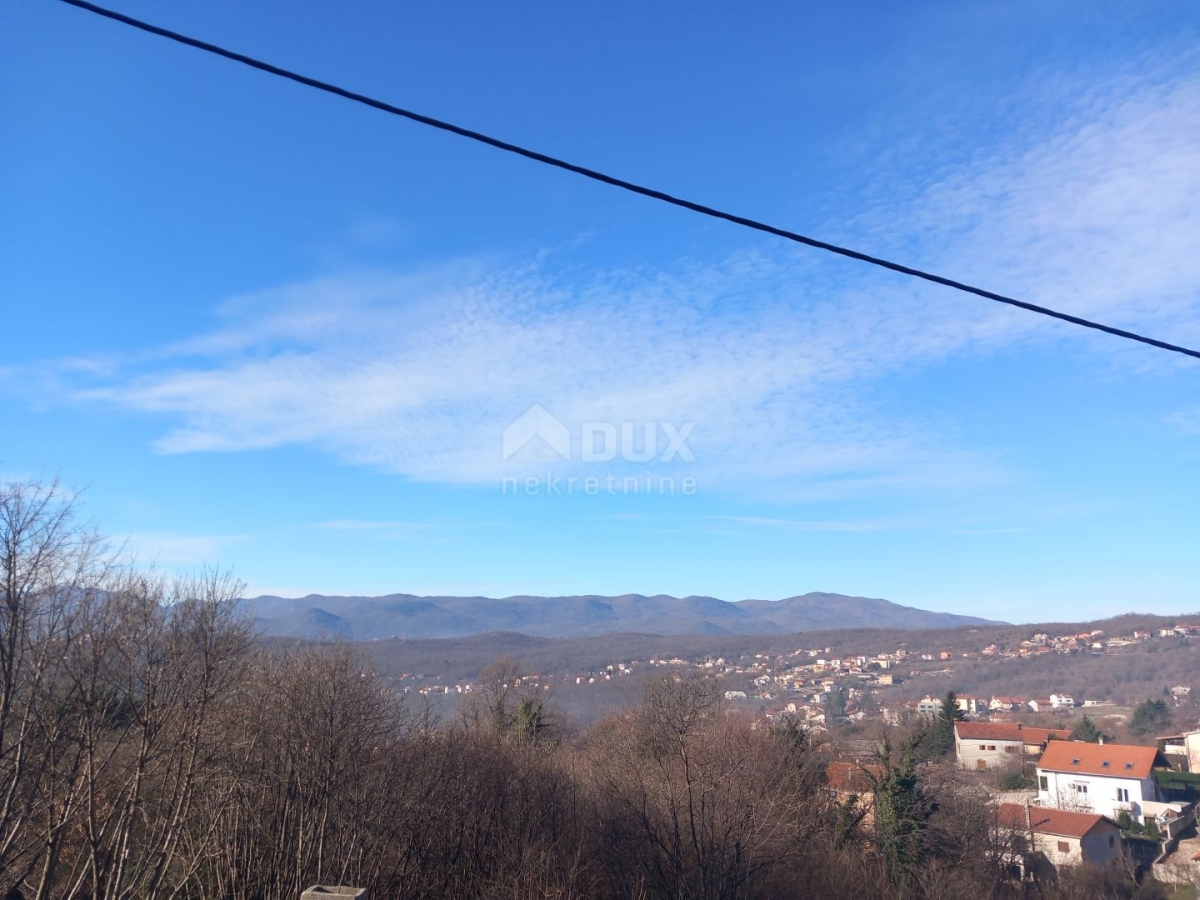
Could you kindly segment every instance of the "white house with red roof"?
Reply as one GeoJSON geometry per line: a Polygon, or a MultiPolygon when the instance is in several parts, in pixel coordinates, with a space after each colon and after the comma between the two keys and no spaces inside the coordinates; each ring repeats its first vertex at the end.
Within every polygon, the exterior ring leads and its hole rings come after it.
{"type": "Polygon", "coordinates": [[[1115,818],[1122,812],[1126,812],[1140,822],[1145,815],[1144,803],[1156,803],[1161,799],[1153,770],[1160,762],[1165,763],[1156,747],[1052,741],[1047,745],[1037,766],[1039,805],[1061,809],[1090,812],[1115,818]]]}
{"type": "Polygon", "coordinates": [[[956,699],[957,707],[960,711],[969,715],[976,715],[983,711],[987,711],[987,703],[985,699],[968,694],[957,694],[956,699]]]}
{"type": "Polygon", "coordinates": [[[1008,696],[993,696],[988,704],[989,710],[994,712],[1001,711],[1017,711],[1024,707],[1024,701],[1020,698],[1008,696]]]}
{"type": "Polygon", "coordinates": [[[959,765],[966,769],[977,769],[1000,768],[1023,761],[1028,756],[1039,756],[1050,740],[1070,741],[1072,732],[1064,729],[1050,729],[1031,727],[1018,723],[976,722],[955,722],[955,755],[959,765]]]}
{"type": "Polygon", "coordinates": [[[1119,826],[1110,819],[1101,815],[1004,802],[997,809],[997,825],[1018,839],[1024,847],[1041,854],[1055,867],[1080,865],[1084,863],[1107,864],[1119,858],[1124,849],[1119,826]]]}

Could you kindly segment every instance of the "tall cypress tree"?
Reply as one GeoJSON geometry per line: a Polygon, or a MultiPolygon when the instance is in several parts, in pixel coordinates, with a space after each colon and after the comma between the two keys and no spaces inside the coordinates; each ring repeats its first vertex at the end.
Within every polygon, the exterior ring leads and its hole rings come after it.
{"type": "Polygon", "coordinates": [[[928,822],[934,811],[934,805],[923,791],[916,769],[916,741],[910,742],[893,762],[890,741],[885,740],[878,773],[874,778],[875,816],[876,835],[879,851],[893,885],[899,886],[909,881],[926,856],[926,831],[928,822]]]}
{"type": "Polygon", "coordinates": [[[956,693],[949,689],[941,702],[941,707],[931,729],[932,747],[930,747],[934,756],[946,756],[953,753],[955,741],[955,723],[966,718],[965,714],[958,706],[956,693]]]}

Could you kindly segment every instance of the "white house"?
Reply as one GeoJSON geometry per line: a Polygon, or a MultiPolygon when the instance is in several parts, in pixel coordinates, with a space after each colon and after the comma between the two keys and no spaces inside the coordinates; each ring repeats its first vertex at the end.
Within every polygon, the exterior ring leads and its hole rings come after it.
{"type": "Polygon", "coordinates": [[[1076,704],[1074,699],[1069,695],[1052,693],[1049,698],[1052,709],[1074,708],[1076,704]]]}
{"type": "Polygon", "coordinates": [[[917,702],[917,710],[919,714],[927,716],[936,716],[940,714],[942,701],[929,695],[927,695],[917,702]]]}
{"type": "Polygon", "coordinates": [[[1002,767],[1023,761],[1027,756],[1039,756],[1051,739],[1070,741],[1072,737],[1070,730],[1037,728],[1026,726],[1020,723],[955,722],[955,756],[960,766],[967,769],[982,769],[1002,767]]]}
{"type": "Polygon", "coordinates": [[[1180,735],[1162,736],[1157,739],[1160,749],[1166,754],[1173,756],[1181,763],[1181,767],[1186,771],[1194,773],[1200,773],[1200,731],[1191,731],[1180,735]]]}
{"type": "Polygon", "coordinates": [[[982,710],[987,708],[985,701],[972,695],[966,694],[956,695],[956,701],[958,710],[969,715],[976,715],[982,710]]]}
{"type": "Polygon", "coordinates": [[[1038,804],[1047,807],[1100,814],[1115,819],[1122,811],[1127,812],[1137,821],[1141,821],[1146,813],[1142,804],[1161,800],[1153,772],[1154,766],[1162,759],[1156,747],[1057,741],[1050,741],[1037,766],[1038,786],[1038,804]]]}
{"type": "Polygon", "coordinates": [[[1083,863],[1106,864],[1119,858],[1124,849],[1119,826],[1111,820],[1098,814],[1077,812],[1011,803],[1004,803],[997,808],[997,823],[999,827],[1022,839],[1027,849],[1032,836],[1032,851],[1041,853],[1054,867],[1079,865],[1083,863]]]}
{"type": "Polygon", "coordinates": [[[1019,698],[1007,696],[993,696],[988,704],[990,711],[1013,711],[1021,709],[1024,705],[1023,701],[1019,698]]]}

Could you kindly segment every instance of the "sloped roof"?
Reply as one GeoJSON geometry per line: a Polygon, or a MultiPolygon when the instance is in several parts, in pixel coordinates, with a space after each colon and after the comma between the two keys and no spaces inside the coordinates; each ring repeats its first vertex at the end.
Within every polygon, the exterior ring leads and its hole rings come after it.
{"type": "Polygon", "coordinates": [[[1030,744],[1038,744],[1045,743],[1051,735],[1060,740],[1071,740],[1070,730],[1037,728],[1025,726],[1020,723],[956,722],[955,727],[961,740],[985,740],[1018,741],[1030,744]]]}
{"type": "Polygon", "coordinates": [[[872,777],[879,778],[883,773],[882,767],[877,764],[862,764],[850,761],[832,761],[827,765],[826,774],[828,785],[835,790],[841,792],[868,793],[873,790],[873,784],[872,777]]]}
{"type": "Polygon", "coordinates": [[[997,808],[997,823],[1003,826],[1024,831],[1031,826],[1035,833],[1081,838],[1095,830],[1120,830],[1115,822],[1102,815],[1035,806],[1030,806],[1028,821],[1026,817],[1026,808],[1023,804],[1003,803],[997,808]]]}
{"type": "Polygon", "coordinates": [[[1128,745],[1052,741],[1047,746],[1038,764],[1038,768],[1059,772],[1142,779],[1149,778],[1159,754],[1157,748],[1128,745]]]}

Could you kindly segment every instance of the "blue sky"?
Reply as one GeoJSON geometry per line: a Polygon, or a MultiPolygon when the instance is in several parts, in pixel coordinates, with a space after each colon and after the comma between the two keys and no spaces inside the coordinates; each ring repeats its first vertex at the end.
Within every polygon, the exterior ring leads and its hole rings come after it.
{"type": "MultiPolygon", "coordinates": [[[[829,590],[1021,622],[1200,608],[1200,365],[659,206],[224,62],[47,0],[0,4],[0,473],[9,479],[55,475],[83,488],[88,513],[147,560],[171,568],[206,561],[231,565],[253,593],[696,593],[736,599],[829,590]],[[536,404],[569,435],[565,457],[538,436],[505,457],[504,430],[536,404]]],[[[1191,3],[805,4],[641,4],[129,3],[119,10],[420,111],[685,196],[1041,303],[1196,347],[1200,342],[1200,14],[1191,3]]]]}

